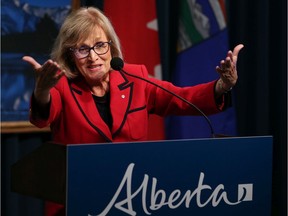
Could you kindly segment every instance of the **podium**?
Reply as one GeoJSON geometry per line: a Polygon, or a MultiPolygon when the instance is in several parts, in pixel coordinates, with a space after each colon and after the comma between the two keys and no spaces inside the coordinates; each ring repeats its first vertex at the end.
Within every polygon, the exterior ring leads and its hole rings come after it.
{"type": "Polygon", "coordinates": [[[120,215],[174,215],[178,216],[193,215],[252,216],[256,215],[271,216],[272,164],[272,136],[266,136],[262,137],[248,137],[204,139],[125,143],[101,144],[62,145],[51,143],[46,143],[13,165],[11,169],[12,191],[46,200],[64,204],[68,216],[84,215],[89,216],[120,215]]]}

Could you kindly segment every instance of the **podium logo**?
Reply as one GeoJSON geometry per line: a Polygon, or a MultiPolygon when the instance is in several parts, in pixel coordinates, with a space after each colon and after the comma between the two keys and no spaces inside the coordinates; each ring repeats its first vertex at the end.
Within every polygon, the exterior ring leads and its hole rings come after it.
{"type": "MultiPolygon", "coordinates": [[[[141,201],[143,213],[139,214],[151,215],[153,211],[156,211],[165,206],[171,209],[176,209],[181,206],[185,206],[186,208],[190,208],[192,201],[195,200],[196,204],[200,209],[208,205],[216,208],[221,202],[231,206],[233,205],[237,205],[244,201],[253,201],[253,184],[238,184],[238,199],[234,201],[231,199],[223,184],[220,184],[213,188],[209,185],[204,183],[205,174],[201,171],[196,189],[192,190],[182,191],[179,188],[169,192],[169,193],[162,189],[158,189],[157,186],[158,180],[154,176],[150,185],[149,183],[150,175],[145,174],[141,183],[138,188],[132,187],[133,168],[135,164],[130,163],[114,195],[105,208],[98,216],[106,216],[113,207],[129,215],[134,216],[138,214],[133,207],[133,199],[137,196],[141,197],[142,203],[141,201]],[[120,194],[125,194],[125,197],[119,198],[120,194]]],[[[88,214],[88,216],[97,216],[94,214],[88,214]]]]}
{"type": "Polygon", "coordinates": [[[252,201],[253,199],[253,184],[239,184],[238,187],[238,201],[252,201]]]}

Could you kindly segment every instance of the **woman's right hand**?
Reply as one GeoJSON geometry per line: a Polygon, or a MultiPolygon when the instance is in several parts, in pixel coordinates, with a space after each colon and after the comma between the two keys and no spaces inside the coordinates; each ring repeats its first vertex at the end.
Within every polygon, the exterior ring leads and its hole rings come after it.
{"type": "Polygon", "coordinates": [[[57,63],[51,60],[46,61],[43,65],[39,64],[35,59],[29,56],[24,56],[22,59],[30,64],[33,68],[35,72],[36,80],[34,92],[34,96],[37,101],[38,102],[44,105],[45,104],[49,103],[50,99],[50,90],[52,87],[56,85],[59,80],[64,74],[64,72],[57,63]]]}

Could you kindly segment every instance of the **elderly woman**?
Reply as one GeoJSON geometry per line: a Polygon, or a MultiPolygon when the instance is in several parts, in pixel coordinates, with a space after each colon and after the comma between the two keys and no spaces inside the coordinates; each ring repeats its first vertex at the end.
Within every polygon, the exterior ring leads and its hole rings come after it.
{"type": "MultiPolygon", "coordinates": [[[[80,9],[70,14],[63,23],[53,48],[51,58],[42,65],[29,56],[24,56],[23,60],[31,64],[36,74],[36,82],[31,101],[30,121],[38,127],[45,127],[50,125],[54,142],[66,144],[141,141],[147,140],[148,124],[148,118],[151,113],[162,116],[173,115],[196,115],[200,113],[181,100],[158,87],[157,85],[169,90],[191,102],[206,114],[212,114],[222,111],[229,105],[230,89],[236,84],[237,78],[236,64],[238,53],[244,45],[237,45],[233,51],[229,51],[226,58],[220,62],[216,69],[220,76],[218,80],[190,87],[180,88],[169,82],[148,78],[148,71],[144,65],[124,64],[124,70],[157,84],[156,86],[133,77],[127,76],[123,73],[111,69],[110,62],[113,57],[122,57],[120,42],[108,18],[98,9],[90,7],[80,9]]],[[[64,207],[60,206],[50,211],[49,215],[59,215],[61,211],[64,212],[64,207]]]]}

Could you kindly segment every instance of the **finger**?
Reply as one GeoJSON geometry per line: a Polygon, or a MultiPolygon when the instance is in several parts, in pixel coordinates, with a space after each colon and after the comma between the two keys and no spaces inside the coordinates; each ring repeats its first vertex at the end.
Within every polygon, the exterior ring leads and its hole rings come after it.
{"type": "Polygon", "coordinates": [[[58,63],[51,60],[49,60],[43,64],[42,69],[43,76],[46,76],[51,78],[55,78],[55,76],[60,74],[64,73],[58,63]]]}
{"type": "Polygon", "coordinates": [[[232,61],[233,57],[233,53],[230,49],[230,51],[228,51],[226,59],[228,56],[232,61]]]}
{"type": "Polygon", "coordinates": [[[32,65],[32,67],[36,70],[40,68],[41,68],[41,64],[40,64],[33,58],[29,56],[25,56],[21,59],[27,62],[32,65]]]}
{"type": "Polygon", "coordinates": [[[222,62],[224,63],[220,63],[220,66],[216,66],[216,70],[219,74],[221,76],[226,73],[227,73],[226,67],[224,61],[222,62]]]}
{"type": "Polygon", "coordinates": [[[216,66],[216,70],[219,74],[219,75],[223,73],[222,69],[218,66],[216,66]]]}
{"type": "Polygon", "coordinates": [[[65,73],[65,71],[63,70],[58,73],[60,74],[57,74],[56,79],[59,80],[65,73]]]}
{"type": "Polygon", "coordinates": [[[233,56],[238,56],[238,54],[240,51],[244,46],[243,44],[240,44],[236,46],[233,51],[233,56]]]}
{"type": "Polygon", "coordinates": [[[221,70],[224,71],[225,71],[227,67],[226,58],[225,60],[221,60],[220,65],[221,70]]]}
{"type": "Polygon", "coordinates": [[[228,57],[226,57],[225,62],[226,63],[224,63],[226,68],[230,68],[232,65],[232,58],[228,57]]]}
{"type": "Polygon", "coordinates": [[[48,60],[43,64],[42,69],[44,71],[49,71],[49,73],[55,71],[56,73],[58,69],[59,71],[59,67],[51,60],[48,60]]]}

